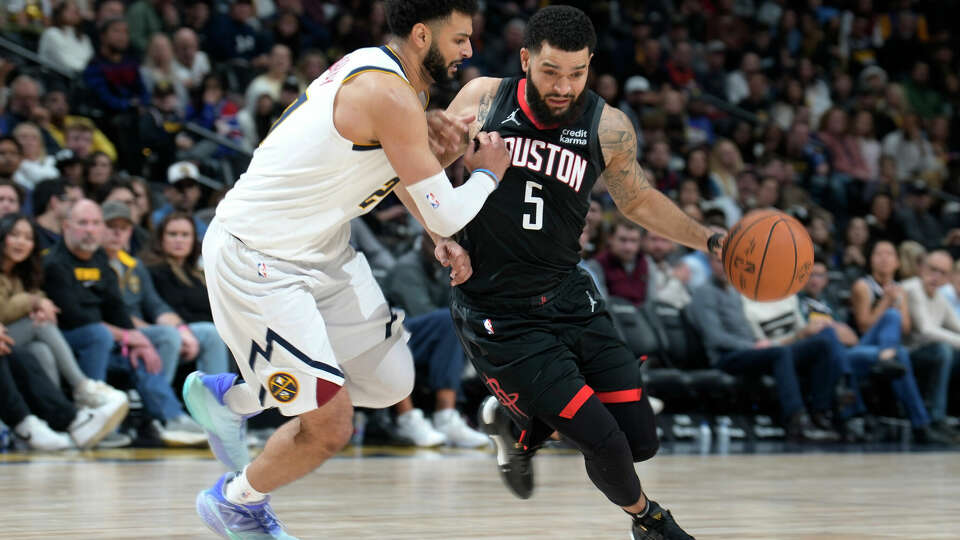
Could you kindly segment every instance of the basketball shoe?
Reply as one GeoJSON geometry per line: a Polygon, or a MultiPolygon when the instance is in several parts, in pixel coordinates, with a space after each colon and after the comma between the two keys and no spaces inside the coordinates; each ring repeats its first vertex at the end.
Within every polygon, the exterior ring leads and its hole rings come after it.
{"type": "Polygon", "coordinates": [[[534,485],[533,466],[531,461],[539,447],[535,448],[525,448],[513,434],[513,423],[507,412],[500,405],[497,399],[489,395],[483,402],[480,408],[479,426],[493,441],[496,448],[498,465],[501,477],[509,490],[518,498],[527,499],[531,497],[534,485]]]}
{"type": "Polygon", "coordinates": [[[653,500],[647,499],[648,509],[643,517],[634,517],[631,532],[631,540],[696,540],[686,533],[675,521],[670,511],[663,508],[653,500]]]}
{"type": "Polygon", "coordinates": [[[245,505],[233,504],[225,498],[224,491],[226,485],[236,474],[232,472],[221,476],[213,487],[198,494],[196,504],[198,513],[209,529],[223,538],[234,540],[298,540],[287,533],[269,504],[270,496],[260,503],[245,505]]]}
{"type": "Polygon", "coordinates": [[[246,419],[230,410],[223,402],[223,396],[232,386],[237,375],[228,373],[215,375],[207,375],[196,370],[188,376],[183,387],[184,402],[189,413],[203,428],[207,435],[210,448],[219,461],[232,470],[240,470],[250,462],[251,458],[246,442],[246,419]]]}

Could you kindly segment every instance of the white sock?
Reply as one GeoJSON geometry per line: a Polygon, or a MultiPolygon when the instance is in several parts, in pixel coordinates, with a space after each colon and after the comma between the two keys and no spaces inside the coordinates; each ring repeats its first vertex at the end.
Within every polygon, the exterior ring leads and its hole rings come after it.
{"type": "Polygon", "coordinates": [[[256,394],[252,389],[250,385],[246,383],[242,383],[233,386],[223,395],[224,404],[233,412],[244,417],[262,411],[263,409],[256,394]]]}
{"type": "Polygon", "coordinates": [[[229,502],[242,505],[259,503],[266,498],[266,494],[259,492],[252,487],[246,477],[246,466],[243,471],[229,482],[226,486],[224,496],[229,502]]]}

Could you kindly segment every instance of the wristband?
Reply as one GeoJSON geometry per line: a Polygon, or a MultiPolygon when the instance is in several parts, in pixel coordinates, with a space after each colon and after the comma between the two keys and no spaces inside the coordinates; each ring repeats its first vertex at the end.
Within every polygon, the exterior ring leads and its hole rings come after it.
{"type": "Polygon", "coordinates": [[[479,172],[486,174],[491,177],[494,182],[495,186],[499,186],[499,178],[491,171],[487,169],[483,168],[477,168],[472,171],[472,174],[479,172]]]}
{"type": "Polygon", "coordinates": [[[720,242],[721,238],[723,237],[723,233],[715,233],[710,236],[707,242],[708,251],[712,253],[715,249],[719,249],[721,247],[720,242]]]}

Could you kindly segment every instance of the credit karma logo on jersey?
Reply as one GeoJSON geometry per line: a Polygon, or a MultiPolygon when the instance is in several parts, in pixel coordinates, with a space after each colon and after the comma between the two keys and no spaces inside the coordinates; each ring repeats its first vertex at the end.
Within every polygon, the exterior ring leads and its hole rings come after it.
{"type": "Polygon", "coordinates": [[[440,205],[439,199],[431,192],[431,193],[426,194],[426,198],[428,202],[432,208],[437,209],[440,205]]]}
{"type": "Polygon", "coordinates": [[[585,129],[574,130],[570,129],[564,129],[561,133],[560,142],[564,144],[571,144],[585,146],[588,144],[588,131],[585,129]]]}
{"type": "MultiPolygon", "coordinates": [[[[523,167],[535,172],[541,173],[554,178],[566,184],[575,191],[579,192],[589,161],[578,154],[570,150],[552,143],[521,137],[504,137],[503,141],[512,157],[512,165],[516,167],[523,167]]],[[[576,134],[586,135],[586,130],[563,130],[576,134]]]]}

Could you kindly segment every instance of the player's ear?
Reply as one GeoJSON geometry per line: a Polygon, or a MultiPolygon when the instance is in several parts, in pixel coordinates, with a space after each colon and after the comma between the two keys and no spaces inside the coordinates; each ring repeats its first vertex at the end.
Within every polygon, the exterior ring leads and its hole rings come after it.
{"type": "Polygon", "coordinates": [[[432,38],[432,30],[426,23],[418,22],[412,27],[409,39],[416,47],[427,49],[430,45],[432,38]]]}
{"type": "Polygon", "coordinates": [[[530,56],[530,52],[526,47],[520,49],[520,57],[522,70],[525,74],[529,72],[530,56]]]}

